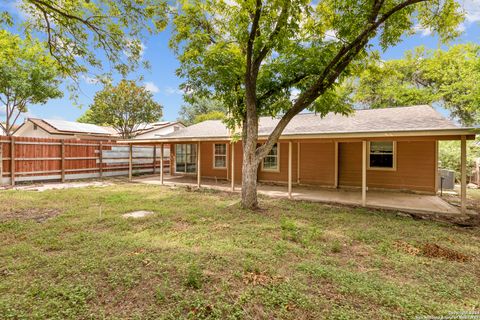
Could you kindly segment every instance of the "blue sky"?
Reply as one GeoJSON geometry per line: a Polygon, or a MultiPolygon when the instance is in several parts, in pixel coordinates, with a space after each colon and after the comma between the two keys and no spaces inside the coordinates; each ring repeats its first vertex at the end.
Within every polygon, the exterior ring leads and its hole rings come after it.
{"type": "MultiPolygon", "coordinates": [[[[154,94],[154,99],[164,106],[164,120],[175,120],[178,116],[178,112],[183,102],[182,93],[178,87],[182,81],[175,74],[178,63],[173,53],[168,46],[170,30],[168,29],[160,34],[151,36],[145,40],[144,58],[150,61],[151,69],[139,69],[138,74],[143,74],[145,84],[154,94]]],[[[82,108],[73,106],[69,98],[69,93],[65,92],[64,98],[60,99],[50,100],[47,104],[30,106],[27,116],[32,117],[69,120],[74,121],[84,112],[92,101],[96,91],[101,90],[101,85],[91,83],[85,77],[80,84],[81,90],[79,98],[82,108]]],[[[480,0],[462,0],[461,3],[467,13],[466,21],[461,27],[464,31],[462,35],[455,43],[475,42],[480,44],[480,0]]],[[[438,48],[438,39],[427,30],[419,30],[415,35],[404,39],[404,41],[382,53],[382,58],[386,60],[401,58],[405,51],[424,44],[427,48],[438,48]]],[[[15,8],[16,0],[7,0],[1,7],[6,8],[14,14],[15,19],[22,19],[21,14],[15,8]]]]}

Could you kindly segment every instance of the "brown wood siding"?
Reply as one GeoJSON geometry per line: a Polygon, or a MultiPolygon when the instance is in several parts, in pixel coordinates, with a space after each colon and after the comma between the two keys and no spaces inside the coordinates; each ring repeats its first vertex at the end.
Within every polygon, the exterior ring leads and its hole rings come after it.
{"type": "MultiPolygon", "coordinates": [[[[259,181],[274,182],[281,182],[288,183],[288,163],[289,143],[287,142],[280,143],[279,156],[279,166],[280,170],[278,172],[270,171],[263,171],[261,168],[261,163],[259,168],[258,179],[259,181]]],[[[292,180],[294,183],[297,179],[297,147],[296,143],[292,143],[292,180]]]]}
{"type": "MultiPolygon", "coordinates": [[[[367,170],[367,187],[375,188],[396,189],[403,189],[415,191],[430,192],[435,192],[435,141],[398,141],[396,155],[397,167],[395,171],[381,170],[367,170]]],[[[362,144],[358,142],[351,143],[339,143],[339,186],[352,186],[357,187],[361,186],[362,169],[362,144]]]]}
{"type": "Polygon", "coordinates": [[[321,143],[301,143],[300,150],[300,184],[312,184],[326,186],[333,186],[335,181],[335,143],[331,142],[321,143]]]}
{"type": "Polygon", "coordinates": [[[339,177],[338,176],[339,186],[361,186],[362,176],[362,142],[354,142],[352,143],[338,143],[338,171],[339,177]]]}
{"type": "Polygon", "coordinates": [[[427,192],[435,192],[435,141],[399,141],[397,144],[397,167],[396,171],[367,170],[367,186],[376,188],[403,189],[427,192]]]}
{"type": "MultiPolygon", "coordinates": [[[[227,179],[227,169],[218,169],[214,168],[213,147],[215,143],[226,143],[224,142],[207,142],[201,142],[201,173],[202,177],[214,178],[219,179],[227,179]]],[[[229,145],[227,142],[227,165],[231,158],[228,154],[229,149],[229,145]]]]}

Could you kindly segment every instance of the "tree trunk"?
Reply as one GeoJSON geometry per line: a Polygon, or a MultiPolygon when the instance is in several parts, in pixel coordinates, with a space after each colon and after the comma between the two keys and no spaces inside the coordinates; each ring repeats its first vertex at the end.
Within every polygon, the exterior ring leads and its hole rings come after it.
{"type": "Polygon", "coordinates": [[[242,138],[243,150],[242,181],[242,207],[248,209],[254,210],[258,208],[257,193],[257,171],[260,161],[257,152],[258,124],[258,117],[255,111],[255,102],[253,98],[249,98],[247,95],[247,112],[246,117],[243,122],[242,138]]]}
{"type": "MultiPolygon", "coordinates": [[[[251,209],[253,210],[258,208],[257,191],[257,170],[258,166],[255,161],[243,161],[242,178],[242,207],[247,209],[251,209]]],[[[244,149],[243,155],[248,157],[248,153],[244,149]]]]}

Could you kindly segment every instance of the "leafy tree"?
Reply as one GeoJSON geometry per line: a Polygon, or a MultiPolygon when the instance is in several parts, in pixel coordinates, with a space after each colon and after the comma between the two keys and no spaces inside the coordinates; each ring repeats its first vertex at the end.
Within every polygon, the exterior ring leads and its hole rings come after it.
{"type": "Polygon", "coordinates": [[[197,123],[208,120],[224,120],[226,116],[225,113],[224,113],[220,111],[213,111],[206,113],[197,115],[194,120],[193,122],[194,124],[197,123]]]}
{"type": "Polygon", "coordinates": [[[236,1],[212,0],[185,0],[180,2],[180,9],[174,16],[174,33],[171,42],[181,64],[177,72],[185,81],[182,88],[187,92],[192,91],[201,96],[212,96],[221,101],[228,109],[230,116],[226,123],[233,129],[238,125],[242,126],[243,161],[242,180],[242,205],[247,208],[257,208],[257,168],[293,117],[305,109],[311,110],[323,115],[329,112],[347,114],[352,110],[345,104],[346,94],[337,88],[344,78],[362,69],[368,60],[376,57],[367,49],[373,37],[378,39],[381,48],[385,49],[398,43],[403,36],[413,33],[417,24],[438,33],[443,41],[458,35],[457,25],[464,19],[455,0],[343,0],[320,0],[315,3],[305,0],[258,0],[236,1]],[[258,134],[258,120],[261,115],[280,116],[280,120],[264,144],[257,146],[258,134]],[[292,98],[292,91],[299,91],[298,95],[292,98]]]}
{"type": "Polygon", "coordinates": [[[187,104],[183,105],[182,106],[179,113],[180,117],[177,119],[186,125],[190,125],[196,123],[206,120],[218,119],[222,119],[225,117],[226,109],[222,104],[221,101],[205,97],[199,97],[196,95],[186,95],[187,104]]]}
{"type": "Polygon", "coordinates": [[[57,98],[62,96],[62,92],[58,89],[60,73],[54,59],[49,56],[43,45],[35,41],[23,40],[19,37],[10,33],[5,30],[0,30],[0,108],[4,109],[5,113],[4,129],[7,135],[12,135],[12,128],[22,113],[27,112],[29,104],[43,104],[52,98],[57,98]]]}
{"type": "MultiPolygon", "coordinates": [[[[461,160],[459,156],[461,152],[461,148],[460,141],[439,141],[439,167],[445,169],[454,170],[455,174],[456,180],[460,180],[461,174],[461,160]]],[[[474,167],[475,161],[478,158],[480,158],[480,148],[476,145],[479,141],[474,140],[472,141],[467,141],[467,176],[471,173],[474,167]]]]}
{"type": "Polygon", "coordinates": [[[143,45],[141,41],[146,33],[155,32],[164,28],[167,22],[167,2],[155,0],[69,0],[65,1],[49,0],[18,0],[19,10],[23,11],[24,21],[15,21],[8,11],[0,12],[0,23],[5,25],[18,27],[19,32],[26,38],[38,37],[47,43],[50,54],[57,62],[62,72],[75,79],[91,67],[103,70],[105,66],[102,60],[109,61],[107,65],[124,74],[136,67],[140,60],[143,45]]]}
{"type": "Polygon", "coordinates": [[[426,104],[439,103],[451,112],[453,117],[458,117],[463,124],[470,125],[480,123],[480,69],[480,46],[476,44],[462,44],[450,47],[447,51],[441,49],[433,50],[427,50],[423,47],[419,47],[412,51],[406,53],[404,59],[387,61],[370,65],[365,71],[361,73],[354,89],[354,100],[372,108],[379,108],[401,106],[416,104],[426,104]]]}
{"type": "Polygon", "coordinates": [[[123,138],[132,138],[140,125],[161,120],[162,114],[162,106],[153,100],[153,94],[147,90],[142,86],[137,86],[134,80],[121,80],[117,86],[107,84],[102,90],[97,92],[94,98],[94,102],[82,117],[77,120],[80,122],[91,123],[101,125],[108,125],[113,127],[120,133],[123,138]]]}

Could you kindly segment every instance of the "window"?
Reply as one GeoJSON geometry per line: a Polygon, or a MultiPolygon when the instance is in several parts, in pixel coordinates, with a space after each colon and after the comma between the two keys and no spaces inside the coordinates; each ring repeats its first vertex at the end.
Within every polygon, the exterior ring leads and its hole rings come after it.
{"type": "Polygon", "coordinates": [[[176,156],[175,161],[175,171],[178,173],[195,173],[197,164],[196,165],[197,155],[196,144],[175,144],[175,152],[176,156]]]}
{"type": "Polygon", "coordinates": [[[395,142],[391,141],[377,141],[369,143],[369,169],[395,169],[396,165],[395,160],[395,151],[396,147],[395,142]]]}
{"type": "Polygon", "coordinates": [[[265,171],[279,171],[279,147],[277,143],[272,147],[272,148],[268,154],[264,158],[262,162],[262,170],[265,171]]]}
{"type": "Polygon", "coordinates": [[[213,153],[214,151],[214,160],[213,167],[219,169],[225,169],[227,164],[227,145],[225,144],[219,144],[215,143],[213,153]]]}

